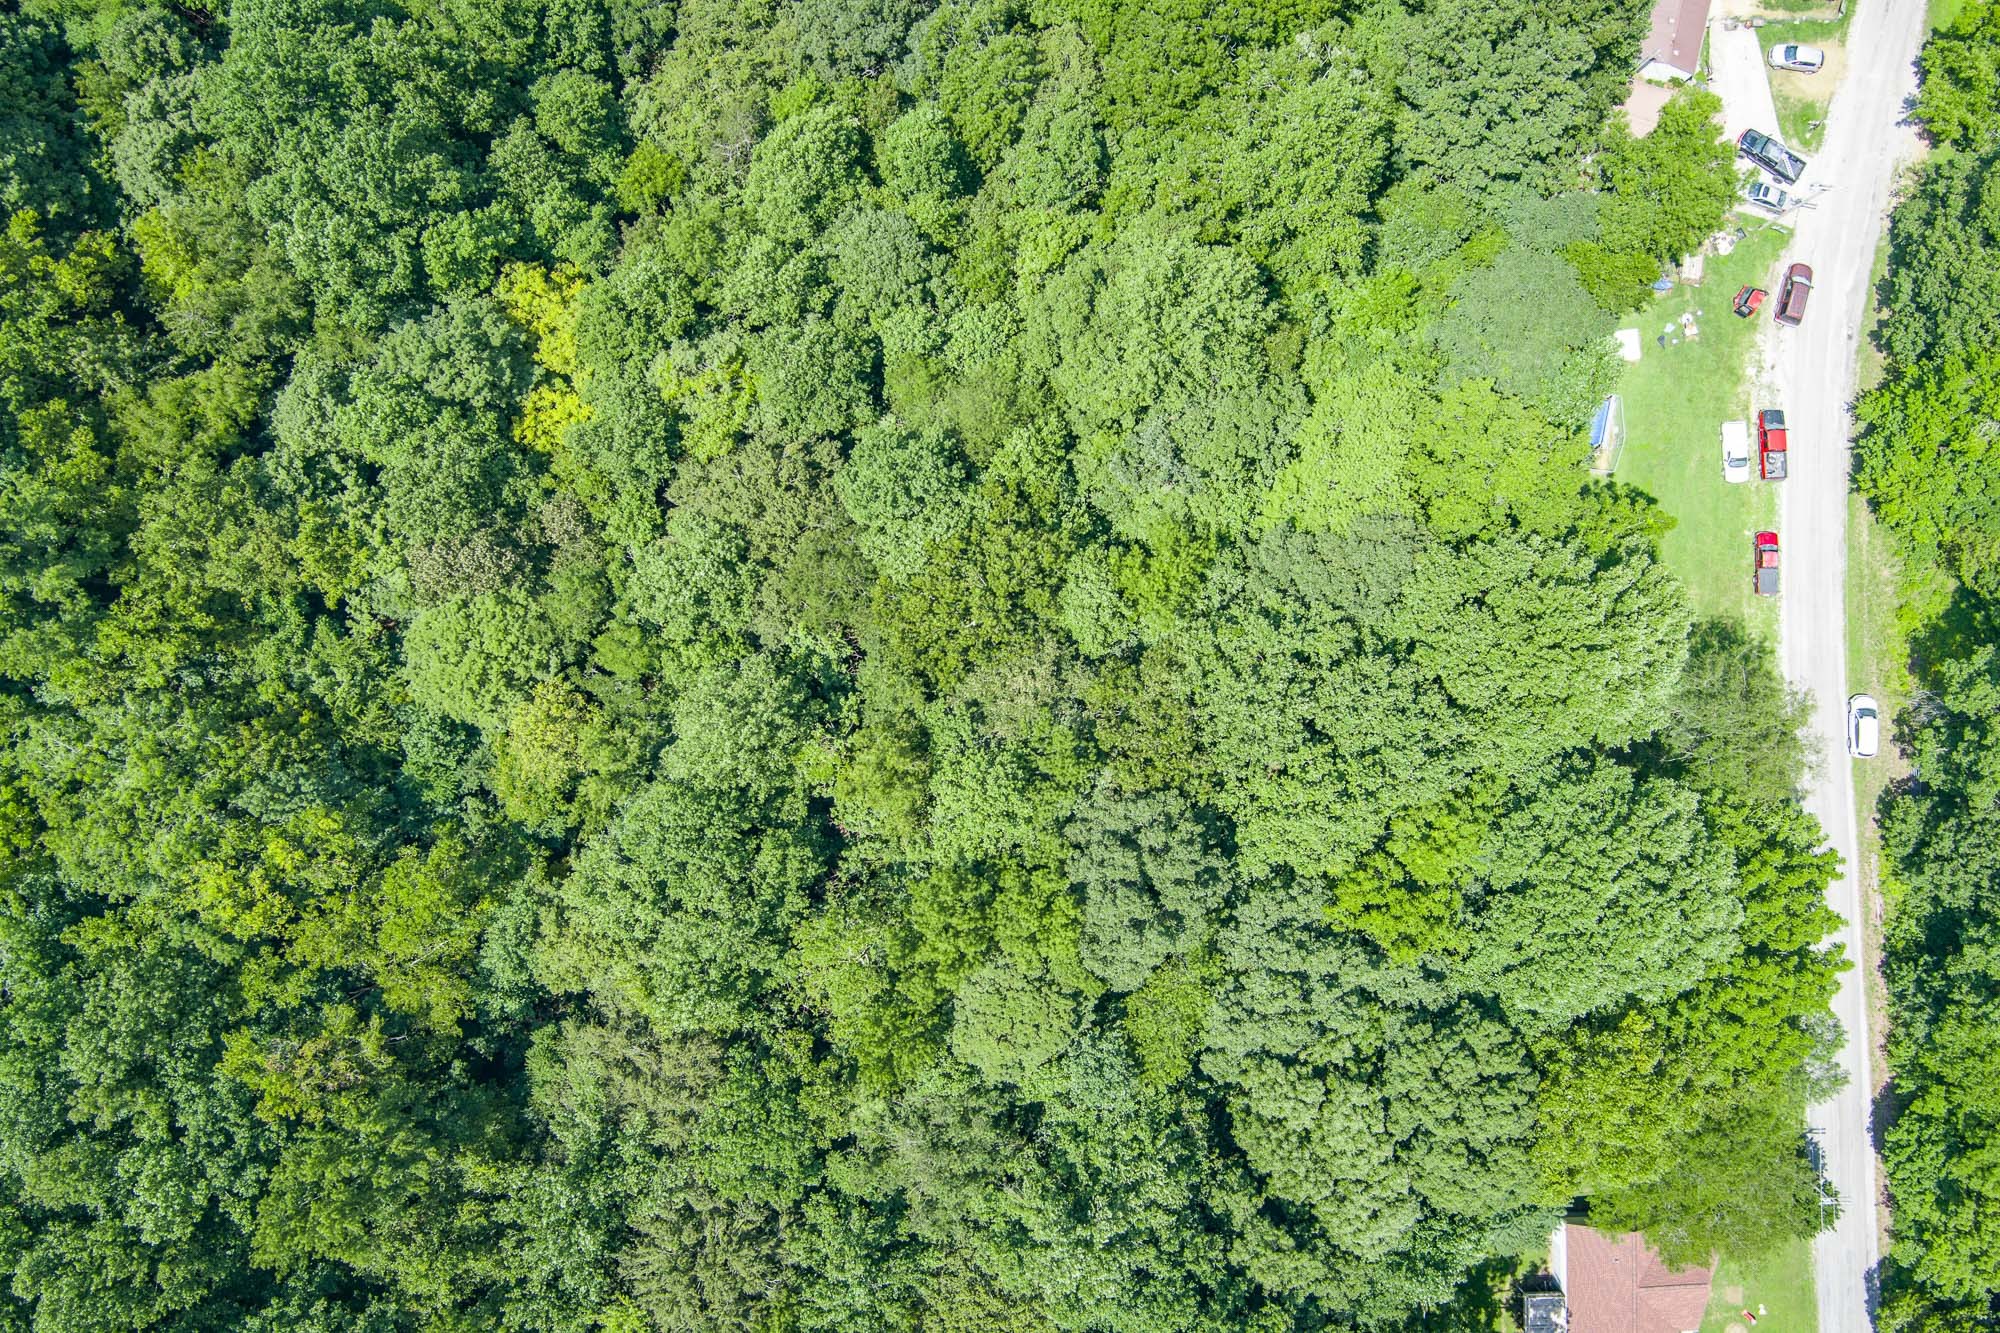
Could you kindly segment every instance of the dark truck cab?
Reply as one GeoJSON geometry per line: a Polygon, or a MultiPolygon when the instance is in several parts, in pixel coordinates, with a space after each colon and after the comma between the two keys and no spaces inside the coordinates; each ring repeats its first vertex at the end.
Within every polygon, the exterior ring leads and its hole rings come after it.
{"type": "Polygon", "coordinates": [[[1753,129],[1746,129],[1737,140],[1739,152],[1766,170],[1776,179],[1788,185],[1797,183],[1807,165],[1806,160],[1794,153],[1782,142],[1776,138],[1753,129]]]}
{"type": "Polygon", "coordinates": [[[1813,281],[1813,270],[1804,263],[1793,263],[1787,271],[1781,289],[1774,319],[1777,323],[1795,327],[1802,322],[1813,281]]]}
{"type": "Polygon", "coordinates": [[[1784,411],[1777,409],[1764,409],[1758,413],[1757,427],[1761,477],[1768,481],[1782,480],[1787,476],[1788,454],[1788,436],[1784,411]]]}

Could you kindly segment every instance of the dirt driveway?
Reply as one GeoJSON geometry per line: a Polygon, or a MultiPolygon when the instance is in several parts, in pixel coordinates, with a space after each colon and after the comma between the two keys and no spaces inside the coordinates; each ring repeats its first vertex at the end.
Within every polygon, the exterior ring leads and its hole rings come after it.
{"type": "Polygon", "coordinates": [[[1712,23],[1709,34],[1710,88],[1723,99],[1725,131],[1732,142],[1747,128],[1772,134],[1779,134],[1779,121],[1761,47],[1754,29],[1730,28],[1719,22],[1712,23]]]}

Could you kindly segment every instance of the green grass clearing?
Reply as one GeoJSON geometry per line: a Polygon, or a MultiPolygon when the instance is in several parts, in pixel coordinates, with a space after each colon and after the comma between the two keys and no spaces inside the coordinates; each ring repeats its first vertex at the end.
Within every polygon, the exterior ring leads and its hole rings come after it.
{"type": "Polygon", "coordinates": [[[1710,256],[1702,287],[1677,286],[1620,323],[1641,330],[1641,361],[1626,367],[1619,386],[1627,434],[1614,478],[1650,493],[1677,522],[1662,543],[1666,562],[1687,585],[1698,615],[1735,616],[1775,641],[1777,620],[1775,599],[1756,598],[1750,587],[1751,533],[1774,525],[1777,507],[1774,486],[1757,481],[1730,485],[1722,476],[1720,426],[1727,419],[1752,419],[1751,371],[1756,340],[1771,307],[1749,320],[1735,318],[1729,306],[1737,289],[1747,282],[1776,292],[1775,267],[1788,234],[1775,226],[1753,229],[1729,256],[1710,256]],[[1679,315],[1695,310],[1700,336],[1675,344],[1679,315]],[[1671,323],[1676,331],[1664,348],[1656,340],[1671,323]]]}
{"type": "Polygon", "coordinates": [[[1966,6],[1968,0],[1929,0],[1928,9],[1928,20],[1932,29],[1948,26],[1966,6]]]}
{"type": "Polygon", "coordinates": [[[1709,1306],[1700,1333],[1729,1333],[1733,1327],[1757,1333],[1817,1333],[1817,1313],[1809,1241],[1791,1239],[1761,1259],[1745,1262],[1724,1256],[1716,1272],[1709,1306]],[[1746,1309],[1757,1316],[1753,1331],[1742,1313],[1746,1309]]]}

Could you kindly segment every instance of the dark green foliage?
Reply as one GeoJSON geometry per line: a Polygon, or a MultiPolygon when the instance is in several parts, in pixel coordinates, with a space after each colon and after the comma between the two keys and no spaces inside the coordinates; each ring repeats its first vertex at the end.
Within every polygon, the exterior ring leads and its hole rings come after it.
{"type": "Polygon", "coordinates": [[[1587,478],[1577,425],[1600,393],[1609,278],[1696,233],[1716,199],[1701,102],[1582,173],[1643,18],[1624,0],[1524,6],[1274,3],[759,0],[242,0],[227,11],[50,0],[4,20],[0,357],[0,1328],[1073,1331],[1306,1333],[1468,1317],[1467,1276],[1532,1248],[1576,1195],[1685,1254],[1810,1232],[1795,1130],[1826,1036],[1825,855],[1791,792],[1804,758],[1766,650],[1691,618],[1654,545],[1668,518],[1587,478]]]}
{"type": "Polygon", "coordinates": [[[21,14],[11,9],[0,17],[0,213],[34,208],[65,235],[104,216],[107,212],[90,164],[92,153],[69,74],[70,54],[55,23],[21,14]]]}

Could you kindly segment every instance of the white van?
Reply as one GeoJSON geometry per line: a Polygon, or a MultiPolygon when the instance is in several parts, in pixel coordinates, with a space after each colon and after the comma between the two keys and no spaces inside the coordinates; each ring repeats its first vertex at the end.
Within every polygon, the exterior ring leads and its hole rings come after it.
{"type": "Polygon", "coordinates": [[[1868,694],[1858,693],[1848,699],[1847,722],[1848,749],[1851,756],[1857,758],[1871,758],[1877,755],[1879,743],[1879,712],[1876,700],[1868,694]]]}
{"type": "Polygon", "coordinates": [[[1725,481],[1732,483],[1749,482],[1752,474],[1748,424],[1742,419],[1722,422],[1721,431],[1722,452],[1725,481]]]}

